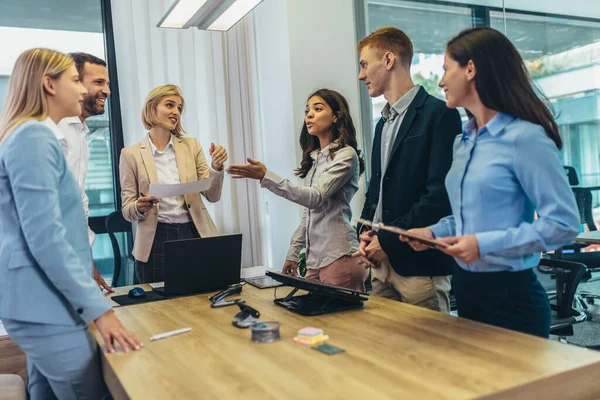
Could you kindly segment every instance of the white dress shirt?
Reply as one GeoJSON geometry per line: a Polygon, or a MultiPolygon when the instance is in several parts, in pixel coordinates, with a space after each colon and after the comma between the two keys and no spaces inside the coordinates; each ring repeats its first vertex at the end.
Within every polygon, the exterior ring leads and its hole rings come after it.
{"type": "MultiPolygon", "coordinates": [[[[67,163],[69,169],[74,176],[80,188],[81,195],[86,221],[88,221],[89,213],[89,201],[85,189],[85,182],[87,175],[89,155],[89,147],[86,138],[89,129],[86,124],[77,117],[68,117],[63,119],[56,125],[48,118],[43,122],[51,128],[60,144],[63,150],[67,163]]],[[[88,227],[88,237],[90,246],[92,246],[95,240],[95,233],[88,227]]]]}
{"type": "MultiPolygon", "coordinates": [[[[159,151],[153,143],[148,133],[148,141],[154,157],[159,184],[177,184],[181,183],[180,181],[173,141],[172,134],[169,142],[163,151],[159,151]]],[[[190,222],[191,218],[185,204],[185,200],[183,195],[162,198],[157,205],[158,209],[158,222],[162,223],[177,224],[190,222]]]]}

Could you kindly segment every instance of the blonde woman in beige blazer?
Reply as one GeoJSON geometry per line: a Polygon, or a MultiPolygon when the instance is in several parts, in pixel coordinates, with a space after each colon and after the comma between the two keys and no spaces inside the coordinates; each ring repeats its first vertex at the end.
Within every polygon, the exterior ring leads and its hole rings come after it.
{"type": "Polygon", "coordinates": [[[184,107],[184,100],[180,88],[174,85],[165,85],[153,89],[147,97],[142,113],[142,121],[149,133],[138,143],[122,150],[120,161],[120,174],[123,217],[129,221],[138,223],[133,249],[136,283],[145,283],[163,281],[165,268],[164,251],[164,241],[215,236],[218,232],[198,192],[158,199],[147,195],[150,184],[171,184],[191,182],[213,177],[211,188],[201,194],[211,203],[220,200],[223,182],[223,171],[224,163],[228,158],[226,150],[221,146],[212,144],[209,151],[212,160],[211,167],[207,164],[202,148],[197,139],[183,137],[184,131],[181,125],[181,117],[184,107]]]}

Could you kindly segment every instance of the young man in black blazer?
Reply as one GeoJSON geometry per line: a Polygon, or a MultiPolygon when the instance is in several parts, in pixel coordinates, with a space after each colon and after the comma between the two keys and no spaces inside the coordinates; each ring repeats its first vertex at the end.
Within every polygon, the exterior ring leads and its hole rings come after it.
{"type": "MultiPolygon", "coordinates": [[[[414,84],[411,78],[410,70],[413,54],[412,42],[407,35],[397,28],[389,27],[377,30],[361,41],[358,46],[360,53],[360,73],[358,79],[365,82],[371,97],[383,96],[388,102],[376,127],[371,156],[371,176],[361,217],[406,229],[427,226],[452,213],[443,181],[451,165],[454,139],[463,130],[458,111],[445,107],[445,102],[428,94],[424,88],[414,84]]],[[[361,244],[360,252],[366,265],[372,267],[373,294],[444,312],[449,312],[450,277],[455,264],[452,258],[438,251],[416,252],[408,245],[399,241],[398,235],[385,231],[372,232],[366,227],[359,225],[361,244]]]]}

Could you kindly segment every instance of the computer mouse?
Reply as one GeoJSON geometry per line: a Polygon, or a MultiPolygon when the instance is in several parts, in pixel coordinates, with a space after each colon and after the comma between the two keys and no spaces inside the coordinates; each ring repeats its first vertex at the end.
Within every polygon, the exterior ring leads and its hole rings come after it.
{"type": "Polygon", "coordinates": [[[131,298],[141,298],[146,297],[146,293],[142,288],[138,287],[134,287],[129,291],[128,296],[131,298]]]}

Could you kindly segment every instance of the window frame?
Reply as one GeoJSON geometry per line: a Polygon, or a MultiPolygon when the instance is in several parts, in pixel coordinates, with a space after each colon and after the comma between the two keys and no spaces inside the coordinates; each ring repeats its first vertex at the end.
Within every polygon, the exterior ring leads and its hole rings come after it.
{"type": "MultiPolygon", "coordinates": [[[[110,114],[109,119],[112,169],[113,187],[113,193],[115,204],[115,210],[120,210],[122,205],[120,193],[121,193],[119,165],[119,159],[121,151],[124,147],[123,129],[120,102],[114,35],[112,19],[111,0],[98,0],[101,4],[102,25],[103,29],[105,50],[105,54],[109,77],[111,84],[111,91],[109,112],[110,114]]],[[[89,227],[97,234],[103,234],[108,233],[105,225],[106,215],[101,216],[94,216],[89,218],[89,227]]],[[[120,232],[125,230],[116,230],[120,232]]]]}

